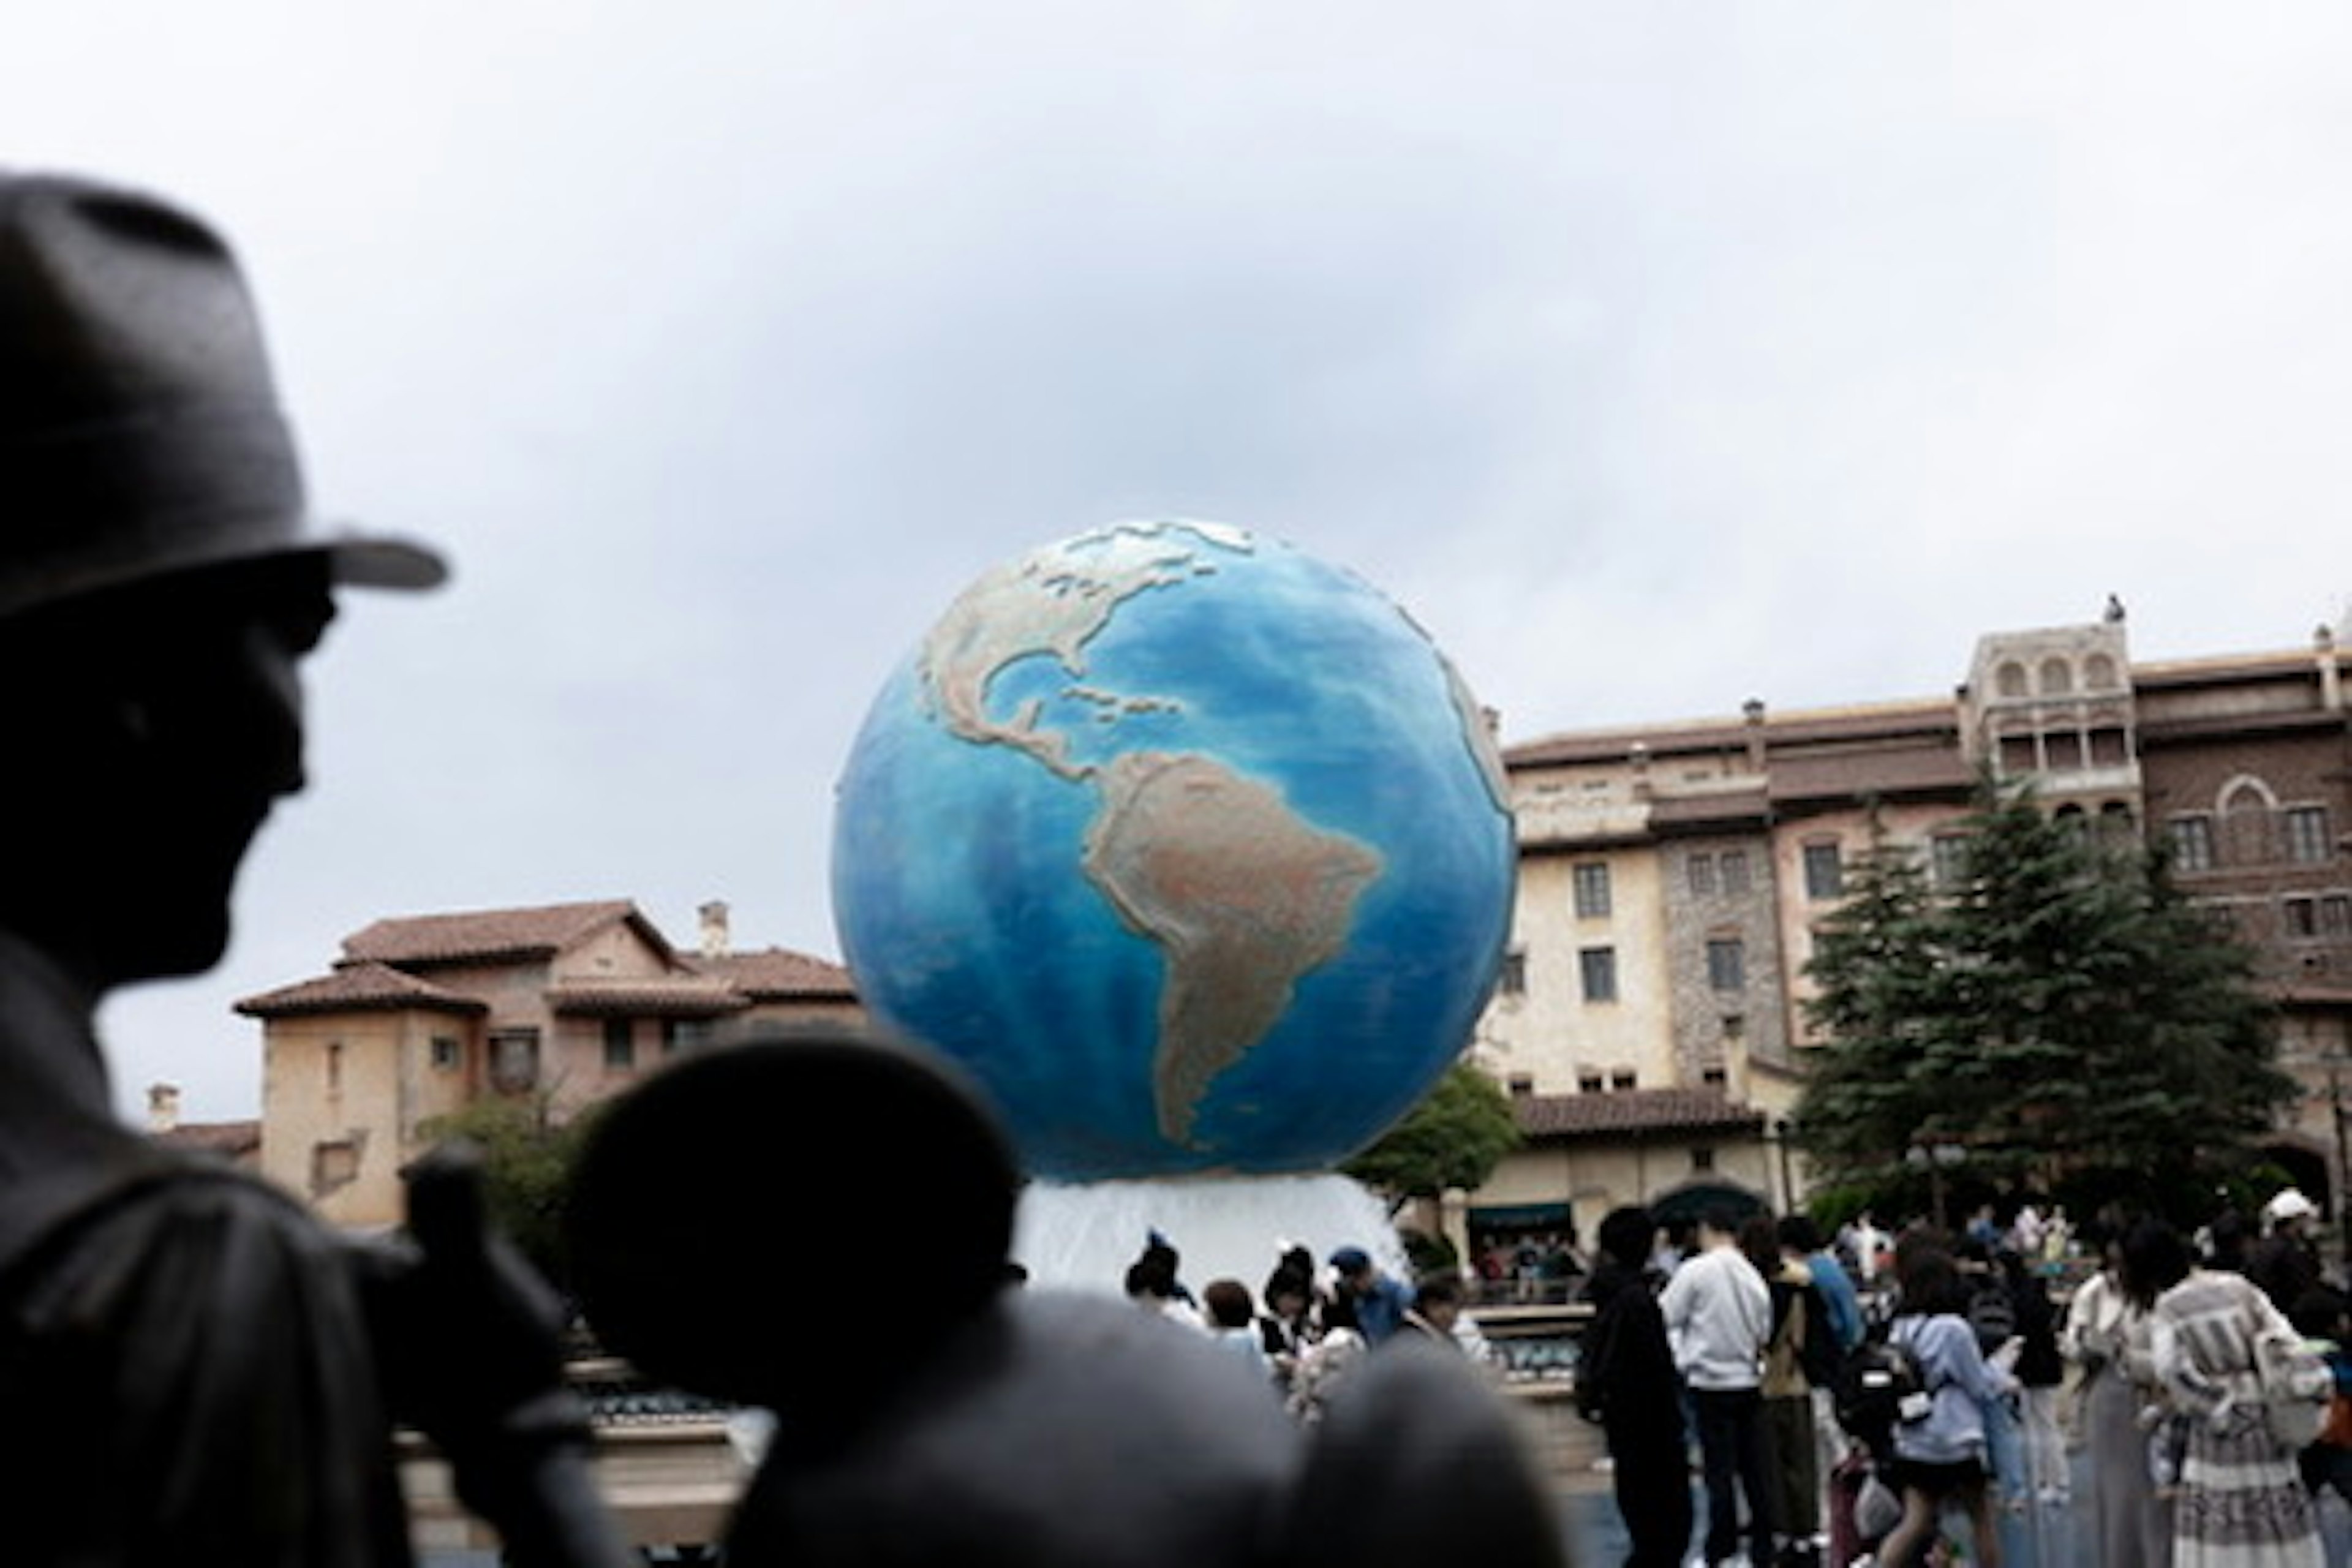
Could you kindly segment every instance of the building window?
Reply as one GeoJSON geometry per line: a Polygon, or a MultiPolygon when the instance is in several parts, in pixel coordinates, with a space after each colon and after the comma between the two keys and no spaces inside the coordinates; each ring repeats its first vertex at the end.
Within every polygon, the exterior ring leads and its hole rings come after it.
{"type": "Polygon", "coordinates": [[[1611,1074],[1611,1089],[1618,1091],[1630,1091],[1637,1089],[1637,1074],[1632,1069],[1617,1069],[1611,1074]]]}
{"type": "Polygon", "coordinates": [[[2004,661],[1996,671],[1996,688],[1999,696],[2006,698],[2020,698],[2028,695],[2028,679],[2026,670],[2021,662],[2004,661]]]}
{"type": "Polygon", "coordinates": [[[2071,669],[2063,658],[2052,658],[2044,660],[2040,669],[2040,682],[2042,693],[2046,696],[2061,696],[2069,694],[2072,689],[2071,669]]]}
{"type": "Polygon", "coordinates": [[[537,1029],[503,1030],[489,1037],[491,1085],[499,1092],[510,1094],[527,1092],[537,1086],[539,1076],[539,1035],[537,1029]]]}
{"type": "Polygon", "coordinates": [[[1718,866],[1722,890],[1727,896],[1744,897],[1749,890],[1748,863],[1745,851],[1730,850],[1720,855],[1718,866]]]}
{"type": "Polygon", "coordinates": [[[2298,806],[2288,808],[2284,814],[2287,858],[2294,862],[2306,864],[2323,863],[2330,858],[2330,849],[2327,812],[2324,806],[2298,806]]]}
{"type": "Polygon", "coordinates": [[[2084,686],[2090,690],[2108,690],[2117,686],[2116,668],[2114,659],[2104,654],[2092,654],[2084,661],[2084,686]]]}
{"type": "Polygon", "coordinates": [[[2208,815],[2175,816],[2168,824],[2175,867],[2181,871],[2191,872],[2209,870],[2214,866],[2214,839],[2212,820],[2208,815]]]}
{"type": "Polygon", "coordinates": [[[1964,879],[1968,841],[1966,834],[1948,833],[1933,836],[1929,843],[1931,884],[1941,890],[1958,887],[1964,879]]]}
{"type": "Polygon", "coordinates": [[[1515,1073],[1509,1076],[1507,1084],[1507,1093],[1514,1098],[1531,1096],[1535,1091],[1535,1081],[1531,1074],[1515,1073]]]}
{"type": "Polygon", "coordinates": [[[1744,944],[1738,937],[1708,939],[1706,945],[1706,962],[1710,987],[1718,992],[1739,992],[1745,987],[1744,944]]]}
{"type": "Polygon", "coordinates": [[[324,1058],[325,1091],[328,1096],[339,1096],[343,1089],[345,1047],[341,1041],[334,1041],[326,1045],[324,1058]]]}
{"type": "Polygon", "coordinates": [[[2329,894],[2321,899],[2319,913],[2321,932],[2326,936],[2338,937],[2352,933],[2352,897],[2345,894],[2329,894]]]}
{"type": "Polygon", "coordinates": [[[1497,994],[1508,996],[1523,995],[1527,989],[1527,955],[1525,950],[1515,948],[1507,952],[1503,956],[1496,981],[1497,994]]]}
{"type": "Polygon", "coordinates": [[[2315,900],[2308,897],[2291,897],[2283,900],[2284,925],[2288,937],[2307,939],[2317,935],[2317,908],[2315,900]]]}
{"type": "Polygon", "coordinates": [[[1610,867],[1604,862],[1581,862],[1572,868],[1574,912],[1579,919],[1601,919],[1611,914],[1611,893],[1610,867]]]}
{"type": "Polygon", "coordinates": [[[2274,858],[2273,839],[2273,800],[2265,788],[2252,781],[2241,781],[2229,789],[2221,802],[2221,860],[2231,867],[2264,864],[2274,858]]]}
{"type": "Polygon", "coordinates": [[[310,1187],[314,1197],[321,1196],[358,1180],[361,1152],[356,1142],[348,1139],[316,1143],[313,1149],[310,1187]]]}
{"type": "Polygon", "coordinates": [[[1690,1151],[1690,1168],[1695,1172],[1712,1172],[1716,1166],[1716,1151],[1710,1146],[1695,1146],[1690,1151]]]}
{"type": "Polygon", "coordinates": [[[1807,843],[1802,849],[1803,879],[1808,898],[1816,900],[1832,900],[1843,896],[1843,864],[1840,846],[1834,841],[1807,843]]]}
{"type": "Polygon", "coordinates": [[[607,1071],[624,1072],[633,1069],[635,1064],[635,1021],[626,1017],[608,1017],[603,1023],[603,1045],[604,1065],[607,1071]]]}
{"type": "Polygon", "coordinates": [[[1721,1017],[1722,1038],[1727,1042],[1738,1042],[1745,1037],[1745,1016],[1740,1014],[1727,1014],[1721,1017]]]}
{"type": "Polygon", "coordinates": [[[432,1037],[430,1047],[432,1066],[437,1070],[449,1071],[459,1068],[463,1061],[462,1043],[456,1037],[441,1036],[432,1037]]]}
{"type": "Polygon", "coordinates": [[[1717,1065],[1703,1068],[1701,1073],[1701,1081],[1703,1086],[1713,1088],[1722,1088],[1727,1086],[1727,1071],[1724,1067],[1717,1065]]]}
{"type": "Polygon", "coordinates": [[[673,1056],[706,1043],[709,1030],[707,1024],[698,1021],[671,1018],[663,1020],[661,1050],[665,1056],[673,1056]]]}
{"type": "Polygon", "coordinates": [[[1596,947],[1580,950],[1579,958],[1582,998],[1589,1003],[1612,1003],[1617,1000],[1618,989],[1616,962],[1613,947],[1596,947]]]}
{"type": "Polygon", "coordinates": [[[1602,1075],[1597,1071],[1580,1070],[1578,1077],[1578,1089],[1580,1093],[1600,1093],[1604,1090],[1605,1083],[1602,1075]]]}
{"type": "Polygon", "coordinates": [[[1712,854],[1694,854],[1687,859],[1686,869],[1688,890],[1695,897],[1711,896],[1716,890],[1716,861],[1712,854]]]}

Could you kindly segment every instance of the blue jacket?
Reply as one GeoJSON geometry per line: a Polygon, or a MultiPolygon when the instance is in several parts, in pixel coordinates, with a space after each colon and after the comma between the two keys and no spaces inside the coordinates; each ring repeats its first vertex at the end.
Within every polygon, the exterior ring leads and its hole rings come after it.
{"type": "Polygon", "coordinates": [[[1397,1330],[1413,1301],[1413,1293],[1400,1281],[1384,1275],[1376,1275],[1370,1293],[1350,1295],[1360,1331],[1368,1345],[1378,1346],[1397,1330]]]}
{"type": "Polygon", "coordinates": [[[1830,1324],[1841,1350],[1851,1350],[1862,1342],[1865,1328],[1857,1293],[1852,1280],[1842,1265],[1826,1252],[1818,1251],[1807,1257],[1807,1265],[1827,1310],[1830,1324]]]}
{"type": "Polygon", "coordinates": [[[1895,1449],[1899,1458],[1925,1462],[1951,1463],[1986,1457],[1983,1405],[2015,1387],[2014,1380],[1984,1359],[1974,1331],[1966,1319],[1949,1312],[1930,1316],[1898,1316],[1891,1328],[1890,1340],[1912,1352],[1932,1399],[1930,1413],[1921,1421],[1898,1421],[1895,1429],[1895,1449]]]}

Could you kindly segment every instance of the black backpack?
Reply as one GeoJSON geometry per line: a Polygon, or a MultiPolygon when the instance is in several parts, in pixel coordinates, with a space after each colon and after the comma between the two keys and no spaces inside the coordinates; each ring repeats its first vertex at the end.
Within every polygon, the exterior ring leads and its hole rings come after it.
{"type": "Polygon", "coordinates": [[[1846,1357],[1832,1323],[1826,1300],[1818,1286],[1808,1283],[1798,1294],[1805,1314],[1803,1336],[1799,1351],[1800,1364],[1810,1388],[1831,1389],[1836,1386],[1846,1357]]]}
{"type": "Polygon", "coordinates": [[[1867,1337],[1845,1354],[1833,1386],[1833,1408],[1838,1426],[1881,1459],[1891,1458],[1894,1431],[1903,1422],[1923,1418],[1927,1414],[1928,1397],[1918,1362],[1907,1348],[1894,1342],[1884,1324],[1874,1327],[1867,1337]]]}
{"type": "Polygon", "coordinates": [[[1979,1285],[1971,1295],[1965,1314],[1982,1352],[1989,1354],[2018,1332],[2015,1301],[2005,1281],[1998,1279],[1979,1285]]]}

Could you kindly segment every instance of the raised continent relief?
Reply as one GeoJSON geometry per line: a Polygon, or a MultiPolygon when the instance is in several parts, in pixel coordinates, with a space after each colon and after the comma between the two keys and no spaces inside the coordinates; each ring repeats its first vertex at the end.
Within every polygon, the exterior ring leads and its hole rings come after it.
{"type": "Polygon", "coordinates": [[[930,702],[950,731],[971,742],[1014,746],[1065,779],[1082,779],[1089,770],[1066,760],[1066,737],[1037,727],[1037,703],[1024,703],[1008,721],[992,718],[987,706],[989,686],[998,672],[1023,658],[1049,654],[1075,679],[1086,673],[1086,647],[1126,600],[1147,590],[1175,584],[1216,570],[1199,557],[1199,543],[1244,553],[1251,547],[1245,535],[1213,525],[1122,525],[990,572],[960,595],[927,639],[921,656],[922,679],[930,702]]]}
{"type": "Polygon", "coordinates": [[[1129,926],[1159,947],[1165,965],[1153,1082],[1160,1131],[1173,1142],[1189,1142],[1202,1100],[1212,1081],[1273,1028],[1288,1008],[1300,979],[1343,950],[1360,893],[1381,873],[1382,857],[1355,838],[1318,830],[1297,815],[1276,791],[1200,755],[1140,752],[1117,756],[1097,773],[1102,805],[1085,836],[1084,872],[1129,926]]]}

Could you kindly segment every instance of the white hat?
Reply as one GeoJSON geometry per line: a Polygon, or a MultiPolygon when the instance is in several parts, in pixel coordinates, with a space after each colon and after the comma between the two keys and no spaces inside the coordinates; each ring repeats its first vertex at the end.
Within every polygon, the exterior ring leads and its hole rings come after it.
{"type": "Polygon", "coordinates": [[[2289,1187],[2279,1192],[2269,1200],[2263,1210],[2265,1220],[2273,1225],[2307,1216],[2316,1212],[2315,1205],[2296,1188],[2289,1187]]]}

